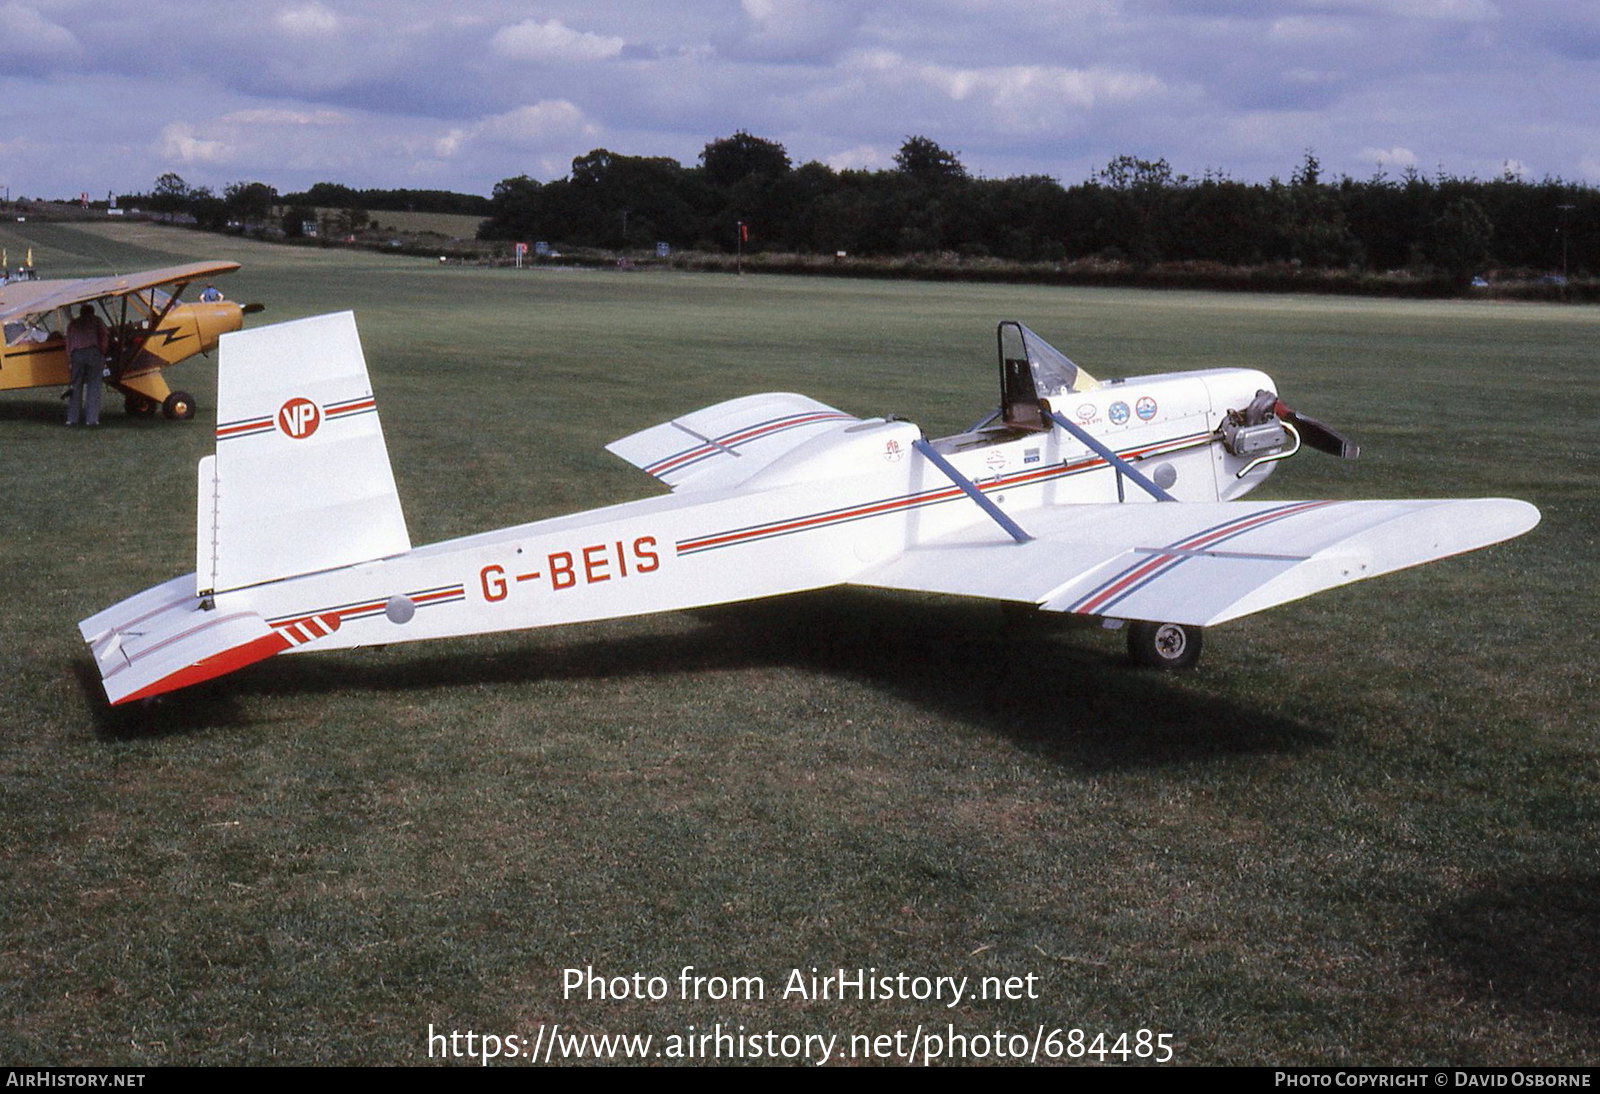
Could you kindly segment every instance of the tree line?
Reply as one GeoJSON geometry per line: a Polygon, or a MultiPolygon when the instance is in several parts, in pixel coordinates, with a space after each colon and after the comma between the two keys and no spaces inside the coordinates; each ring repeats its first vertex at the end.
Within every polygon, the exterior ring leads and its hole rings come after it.
{"type": "Polygon", "coordinates": [[[159,176],[150,192],[122,195],[117,199],[123,208],[140,208],[159,216],[190,221],[207,230],[275,225],[291,236],[300,234],[300,224],[317,219],[318,211],[333,210],[334,226],[343,231],[359,231],[369,224],[372,211],[447,213],[484,217],[493,212],[488,197],[440,190],[396,189],[357,189],[331,182],[318,182],[304,191],[281,194],[271,185],[256,181],[230,183],[220,196],[207,187],[191,187],[180,175],[170,172],[159,176]]]}
{"type": "Polygon", "coordinates": [[[1361,179],[1326,177],[1313,151],[1286,178],[1248,184],[1211,171],[1197,178],[1175,173],[1165,160],[1118,156],[1086,181],[1067,186],[1043,174],[993,179],[972,176],[955,153],[922,136],[907,137],[888,170],[838,170],[814,161],[795,166],[782,145],[741,131],[706,143],[696,165],[597,149],[573,160],[569,176],[545,183],[523,175],[499,181],[490,197],[433,190],[360,190],[327,181],[287,195],[262,182],[231,183],[220,196],[165,173],[148,194],[125,195],[121,202],[214,229],[274,227],[294,236],[315,211],[338,232],[359,232],[377,210],[459,213],[484,217],[479,239],[616,250],[645,249],[663,241],[677,249],[871,257],[927,255],[1037,263],[1098,260],[1134,268],[1170,263],[1210,263],[1229,268],[1272,266],[1374,273],[1402,270],[1461,280],[1490,272],[1600,274],[1600,190],[1558,179],[1528,180],[1509,172],[1489,181],[1408,170],[1361,179]]]}
{"type": "Polygon", "coordinates": [[[1312,268],[1367,271],[1414,270],[1464,279],[1493,268],[1583,274],[1600,268],[1600,190],[1555,179],[1531,182],[1509,173],[1489,181],[1405,171],[1398,176],[1328,178],[1310,151],[1288,178],[1247,184],[1213,172],[1197,178],[1174,173],[1166,161],[1119,156],[1085,182],[1066,186],[1045,175],[992,179],[971,176],[956,154],[921,136],[907,137],[890,170],[836,170],[815,161],[794,167],[781,144],[743,133],[707,143],[695,167],[668,158],[627,156],[600,148],[574,160],[568,177],[543,183],[523,175],[496,184],[479,238],[627,249],[664,241],[681,248],[880,256],[937,253],[1038,263],[1093,258],[1136,265],[1202,261],[1236,267],[1286,263],[1312,268]]]}

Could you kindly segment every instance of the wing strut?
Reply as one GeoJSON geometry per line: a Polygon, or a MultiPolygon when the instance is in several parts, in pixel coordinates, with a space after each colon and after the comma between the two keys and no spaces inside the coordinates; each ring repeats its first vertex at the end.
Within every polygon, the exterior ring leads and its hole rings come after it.
{"type": "Polygon", "coordinates": [[[1048,416],[1059,425],[1085,444],[1099,456],[1158,501],[1173,502],[1177,500],[1078,425],[1052,409],[1048,409],[1048,416]]]}
{"type": "Polygon", "coordinates": [[[1020,527],[1010,518],[973,483],[965,477],[952,465],[934,450],[925,439],[918,438],[912,442],[914,448],[943,473],[1019,544],[1030,542],[1034,538],[1020,527]]]}

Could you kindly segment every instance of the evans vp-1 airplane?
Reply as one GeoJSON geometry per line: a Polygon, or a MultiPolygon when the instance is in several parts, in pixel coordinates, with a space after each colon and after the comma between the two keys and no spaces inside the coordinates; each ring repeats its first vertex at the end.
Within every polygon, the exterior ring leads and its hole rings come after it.
{"type": "Polygon", "coordinates": [[[129,413],[152,414],[159,410],[168,418],[182,420],[193,417],[196,402],[188,392],[171,390],[161,372],[169,366],[215,347],[221,334],[241,329],[244,315],[262,310],[262,304],[243,305],[221,299],[180,303],[179,296],[188,285],[239,269],[236,262],[208,261],[118,275],[71,280],[23,280],[0,285],[0,319],[5,341],[0,350],[0,390],[67,386],[70,382],[70,366],[64,344],[64,331],[74,309],[81,304],[96,305],[111,334],[107,383],[123,393],[129,413]]]}
{"type": "Polygon", "coordinates": [[[1200,651],[1201,629],[1325,589],[1487,545],[1528,531],[1540,515],[1518,500],[1237,501],[1305,442],[1350,457],[1355,448],[1331,430],[1284,407],[1265,373],[1228,368],[1098,383],[1020,323],[1000,323],[1001,408],[967,432],[930,442],[908,421],[858,418],[795,393],[736,398],[617,440],[608,449],[669,485],[669,494],[413,549],[409,540],[354,320],[346,312],[223,336],[215,454],[200,461],[197,572],[151,588],[80,623],[112,703],[145,699],[227,673],[279,653],[340,649],[678,610],[844,584],[993,598],[1110,621],[1127,621],[1135,659],[1167,668],[1192,665],[1200,651]]]}

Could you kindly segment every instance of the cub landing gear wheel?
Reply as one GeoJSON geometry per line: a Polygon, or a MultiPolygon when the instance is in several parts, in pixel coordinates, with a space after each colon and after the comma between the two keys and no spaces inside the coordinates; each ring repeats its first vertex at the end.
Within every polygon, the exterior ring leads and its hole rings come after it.
{"type": "Polygon", "coordinates": [[[183,391],[173,391],[165,400],[162,407],[165,417],[172,420],[190,420],[195,414],[195,401],[192,395],[183,391]]]}
{"type": "Polygon", "coordinates": [[[144,417],[154,415],[158,409],[158,404],[153,400],[145,396],[135,393],[131,393],[125,396],[125,412],[131,416],[144,417]]]}
{"type": "Polygon", "coordinates": [[[1174,623],[1158,623],[1133,621],[1129,623],[1127,640],[1130,657],[1138,665],[1171,671],[1189,669],[1199,661],[1202,645],[1202,628],[1174,623]]]}

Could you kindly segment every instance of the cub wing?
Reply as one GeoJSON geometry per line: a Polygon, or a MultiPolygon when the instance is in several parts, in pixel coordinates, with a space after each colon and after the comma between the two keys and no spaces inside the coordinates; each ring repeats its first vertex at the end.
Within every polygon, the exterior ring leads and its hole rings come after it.
{"type": "Polygon", "coordinates": [[[1539,510],[1524,502],[1507,499],[1249,502],[1155,505],[1120,504],[1065,506],[1016,516],[1034,540],[1015,545],[990,521],[975,522],[960,532],[919,545],[855,578],[855,584],[1032,602],[1049,611],[1205,626],[1221,623],[1330,588],[1468,551],[1520,535],[1538,523],[1539,510]]]}
{"type": "Polygon", "coordinates": [[[0,287],[0,321],[7,321],[109,297],[125,296],[148,289],[171,285],[178,291],[192,281],[228,273],[238,269],[240,263],[228,261],[206,261],[127,274],[72,280],[19,281],[0,287]]]}
{"type": "Polygon", "coordinates": [[[674,490],[726,487],[741,482],[814,436],[861,420],[803,395],[788,393],[768,393],[729,400],[633,434],[606,445],[607,450],[663,481],[674,490]]]}

